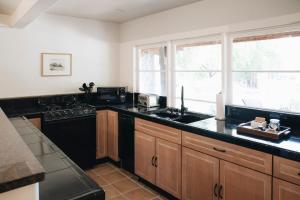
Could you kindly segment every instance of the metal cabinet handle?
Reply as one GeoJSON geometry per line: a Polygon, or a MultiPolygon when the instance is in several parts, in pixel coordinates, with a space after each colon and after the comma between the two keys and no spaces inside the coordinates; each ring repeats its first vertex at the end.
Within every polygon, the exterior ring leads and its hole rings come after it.
{"type": "Polygon", "coordinates": [[[218,197],[217,190],[218,186],[217,182],[214,186],[214,196],[217,197],[218,197]]]}
{"type": "Polygon", "coordinates": [[[224,153],[227,151],[224,149],[219,149],[215,147],[212,148],[216,151],[218,151],[224,153]]]}
{"type": "Polygon", "coordinates": [[[151,163],[152,161],[152,166],[155,166],[154,161],[154,156],[152,156],[152,160],[151,163]]]}
{"type": "Polygon", "coordinates": [[[219,190],[218,194],[219,192],[219,198],[222,199],[223,199],[222,192],[223,194],[222,190],[223,192],[223,187],[224,186],[220,185],[219,190]]]}
{"type": "Polygon", "coordinates": [[[156,168],[157,166],[157,157],[155,157],[155,162],[154,160],[155,166],[156,168]]]}

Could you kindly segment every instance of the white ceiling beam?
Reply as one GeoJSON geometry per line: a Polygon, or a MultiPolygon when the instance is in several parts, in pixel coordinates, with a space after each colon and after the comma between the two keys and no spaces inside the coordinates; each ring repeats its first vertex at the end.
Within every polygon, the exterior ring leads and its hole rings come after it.
{"type": "Polygon", "coordinates": [[[8,27],[10,16],[8,15],[0,14],[0,27],[8,27]]]}
{"type": "Polygon", "coordinates": [[[10,17],[8,23],[9,26],[13,27],[22,28],[24,27],[33,21],[45,11],[53,5],[57,0],[23,0],[18,6],[14,12],[10,17]]]}

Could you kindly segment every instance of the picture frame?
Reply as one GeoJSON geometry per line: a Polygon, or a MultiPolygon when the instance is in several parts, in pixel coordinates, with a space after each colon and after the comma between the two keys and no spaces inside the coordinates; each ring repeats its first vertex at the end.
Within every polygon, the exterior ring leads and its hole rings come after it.
{"type": "Polygon", "coordinates": [[[41,53],[41,76],[47,77],[48,76],[71,76],[72,74],[72,54],[68,53],[41,53]]]}

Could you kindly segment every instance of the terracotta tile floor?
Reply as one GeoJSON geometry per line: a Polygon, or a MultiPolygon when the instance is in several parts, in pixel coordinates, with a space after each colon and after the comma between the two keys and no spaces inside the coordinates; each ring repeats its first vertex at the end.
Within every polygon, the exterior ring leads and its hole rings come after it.
{"type": "Polygon", "coordinates": [[[95,166],[96,167],[90,170],[86,171],[87,175],[89,176],[103,188],[105,192],[106,199],[113,200],[165,200],[166,198],[139,182],[138,182],[136,177],[128,172],[117,167],[110,163],[106,163],[95,166]]]}

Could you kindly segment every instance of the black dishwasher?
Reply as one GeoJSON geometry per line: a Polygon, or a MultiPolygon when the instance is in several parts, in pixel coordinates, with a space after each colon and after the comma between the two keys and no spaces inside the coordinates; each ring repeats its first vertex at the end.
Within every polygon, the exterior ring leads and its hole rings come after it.
{"type": "Polygon", "coordinates": [[[130,172],[134,173],[134,118],[131,116],[124,114],[119,114],[119,153],[121,168],[122,168],[130,172]]]}

